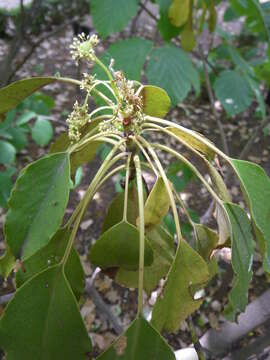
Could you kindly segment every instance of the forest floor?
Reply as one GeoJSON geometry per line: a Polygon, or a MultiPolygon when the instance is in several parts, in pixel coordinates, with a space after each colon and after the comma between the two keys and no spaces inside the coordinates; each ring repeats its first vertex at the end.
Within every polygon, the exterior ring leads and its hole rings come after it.
{"type": "MultiPolygon", "coordinates": [[[[41,75],[52,75],[58,72],[63,76],[78,77],[78,72],[70,56],[69,46],[72,41],[73,33],[71,27],[67,27],[62,33],[43,42],[34,55],[24,66],[18,74],[18,78],[41,75]]],[[[87,212],[79,230],[76,240],[76,245],[87,277],[92,277],[94,270],[87,260],[87,255],[92,242],[98,238],[108,206],[115,194],[115,184],[118,179],[114,178],[96,194],[87,212]]],[[[203,134],[221,148],[221,142],[219,132],[204,89],[199,98],[195,98],[194,94],[190,94],[186,101],[168,114],[169,119],[203,134]]],[[[221,270],[207,287],[205,291],[205,300],[199,311],[192,317],[198,337],[211,327],[218,329],[224,320],[222,312],[227,301],[227,295],[231,285],[227,275],[230,271],[221,270]]],[[[106,305],[117,318],[121,326],[125,328],[136,315],[136,291],[132,291],[122,288],[101,272],[95,275],[94,286],[103,299],[106,305]]],[[[81,312],[95,347],[95,354],[100,353],[117,336],[108,319],[103,316],[100,310],[90,297],[85,297],[81,302],[81,312]]],[[[237,157],[258,125],[259,120],[255,118],[254,112],[250,110],[229,120],[219,106],[218,111],[227,137],[231,157],[237,157]]],[[[71,112],[75,99],[80,96],[74,87],[58,84],[48,86],[44,92],[54,97],[55,105],[51,115],[55,121],[54,131],[55,137],[67,130],[66,121],[67,115],[71,112]]],[[[184,190],[182,194],[189,208],[194,209],[199,216],[203,215],[210,204],[211,200],[204,188],[200,187],[197,182],[191,182],[184,190]]],[[[255,142],[247,158],[263,166],[270,176],[270,136],[261,132],[255,142]]],[[[83,171],[84,176],[80,185],[72,192],[67,210],[67,217],[72,212],[76,204],[83,195],[88,184],[100,165],[101,161],[99,156],[89,165],[84,166],[83,171]]],[[[263,273],[260,255],[256,252],[254,276],[250,286],[249,301],[253,300],[263,293],[269,286],[270,279],[263,273]]],[[[27,149],[18,154],[18,163],[20,168],[32,161],[37,159],[47,152],[49,148],[40,148],[30,141],[27,149]]],[[[175,350],[188,346],[192,342],[187,325],[183,323],[178,333],[171,335],[166,335],[170,344],[175,350]]],[[[234,199],[243,204],[239,188],[234,179],[230,178],[228,186],[234,199]]],[[[0,295],[13,291],[13,279],[6,282],[0,280],[0,295]]],[[[266,330],[262,327],[253,332],[246,341],[261,335],[266,330]]],[[[107,41],[98,47],[98,52],[102,52],[116,37],[112,37],[107,41]]],[[[153,38],[153,30],[150,25],[145,29],[141,29],[138,33],[147,31],[148,38],[153,38]]],[[[150,313],[154,298],[146,298],[146,310],[150,313]]],[[[5,211],[0,209],[0,229],[5,219],[5,211]]],[[[4,54],[6,44],[0,41],[0,56],[4,54]]],[[[1,233],[0,246],[0,251],[4,249],[3,236],[1,233]]],[[[124,37],[128,35],[128,29],[119,36],[124,37]]],[[[243,342],[235,345],[235,348],[245,346],[243,342]]],[[[226,252],[225,257],[230,257],[230,253],[226,252]]],[[[169,159],[165,158],[163,162],[168,163],[169,159]]],[[[0,304],[0,314],[3,309],[0,304]]],[[[174,143],[174,147],[179,146],[174,143]]]]}

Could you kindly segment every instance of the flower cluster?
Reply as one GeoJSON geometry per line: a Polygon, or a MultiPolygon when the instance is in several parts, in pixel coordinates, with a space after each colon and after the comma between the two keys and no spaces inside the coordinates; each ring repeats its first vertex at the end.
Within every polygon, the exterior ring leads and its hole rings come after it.
{"type": "Polygon", "coordinates": [[[95,57],[95,53],[94,49],[97,45],[99,42],[97,35],[87,36],[83,33],[82,33],[77,36],[79,37],[74,37],[73,42],[70,46],[72,58],[78,65],[78,63],[80,59],[84,59],[88,61],[93,61],[95,57]]]}
{"type": "Polygon", "coordinates": [[[77,100],[74,105],[72,113],[68,116],[67,122],[69,125],[69,137],[72,142],[76,142],[76,141],[80,140],[81,133],[80,132],[81,128],[88,122],[89,118],[88,110],[88,106],[89,105],[85,104],[82,106],[80,106],[77,100]]]}
{"type": "Polygon", "coordinates": [[[119,101],[114,110],[114,115],[112,120],[104,122],[100,124],[100,130],[103,131],[114,132],[119,133],[123,132],[128,133],[139,133],[141,130],[141,126],[144,120],[142,108],[142,100],[141,95],[137,94],[136,90],[134,86],[134,82],[126,79],[122,71],[114,71],[110,65],[110,69],[113,75],[115,84],[117,89],[119,101]]]}
{"type": "Polygon", "coordinates": [[[83,78],[81,82],[80,89],[85,90],[90,93],[94,85],[95,85],[96,75],[91,75],[87,73],[83,73],[83,78]]]}

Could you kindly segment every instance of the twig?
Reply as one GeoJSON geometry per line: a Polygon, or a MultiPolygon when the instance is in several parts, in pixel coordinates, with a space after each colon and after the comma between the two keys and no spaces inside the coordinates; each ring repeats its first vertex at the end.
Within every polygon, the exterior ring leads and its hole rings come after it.
{"type": "MultiPolygon", "coordinates": [[[[135,33],[137,22],[141,14],[144,10],[142,7],[140,7],[135,17],[132,21],[131,27],[130,30],[130,36],[133,35],[134,31],[135,33]]],[[[144,2],[144,6],[146,5],[147,1],[147,0],[144,2]]]]}
{"type": "Polygon", "coordinates": [[[25,15],[24,0],[20,0],[20,9],[21,19],[20,19],[21,21],[20,26],[21,36],[24,37],[25,31],[25,15]]]}
{"type": "Polygon", "coordinates": [[[59,32],[63,30],[66,26],[70,24],[70,21],[64,24],[56,29],[48,33],[43,36],[36,42],[32,44],[32,48],[29,51],[24,57],[21,62],[19,62],[13,71],[12,71],[7,80],[7,83],[9,83],[12,79],[16,73],[26,62],[32,55],[36,49],[36,48],[40,46],[42,42],[57,34],[59,32]]]}
{"type": "Polygon", "coordinates": [[[198,45],[199,53],[200,53],[201,61],[203,62],[203,66],[205,78],[206,86],[209,98],[212,111],[214,117],[219,129],[222,143],[223,147],[223,149],[228,156],[229,154],[229,149],[225,133],[223,127],[222,123],[220,122],[219,117],[216,110],[214,96],[210,81],[206,62],[201,45],[198,45]]]}
{"type": "Polygon", "coordinates": [[[142,9],[155,21],[158,22],[159,19],[142,3],[139,4],[142,9]]]}
{"type": "Polygon", "coordinates": [[[48,120],[52,122],[56,123],[65,127],[67,127],[67,123],[64,121],[56,119],[57,118],[48,117],[48,120]]]}
{"type": "Polygon", "coordinates": [[[142,174],[142,180],[146,191],[147,199],[150,193],[148,185],[146,180],[144,176],[142,174]]]}
{"type": "Polygon", "coordinates": [[[205,360],[205,358],[202,347],[198,338],[195,331],[192,320],[191,315],[188,320],[188,324],[191,335],[192,340],[193,344],[198,356],[199,360],[205,360]]]}
{"type": "Polygon", "coordinates": [[[85,291],[91,298],[91,299],[99,310],[100,311],[100,315],[104,315],[111,324],[117,335],[120,335],[123,331],[123,327],[119,324],[118,320],[111,311],[107,304],[105,303],[93,285],[90,279],[86,279],[86,282],[85,291]]]}
{"type": "MultiPolygon", "coordinates": [[[[217,70],[214,65],[210,62],[207,56],[204,56],[206,62],[208,66],[212,69],[215,74],[217,74],[217,70]]],[[[200,53],[199,55],[196,51],[192,51],[192,55],[198,60],[202,60],[201,59],[200,53]]],[[[177,42],[180,44],[180,41],[177,42]]]]}
{"type": "Polygon", "coordinates": [[[208,207],[204,214],[200,217],[200,223],[203,224],[207,224],[210,220],[214,209],[215,201],[213,200],[211,200],[211,202],[208,207]]]}
{"type": "Polygon", "coordinates": [[[8,303],[14,295],[15,293],[13,292],[11,293],[0,296],[0,305],[2,305],[8,303]]]}

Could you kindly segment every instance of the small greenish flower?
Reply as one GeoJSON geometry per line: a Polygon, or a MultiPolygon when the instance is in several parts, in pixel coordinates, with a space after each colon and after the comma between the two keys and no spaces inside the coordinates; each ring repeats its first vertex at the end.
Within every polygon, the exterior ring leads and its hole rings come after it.
{"type": "Polygon", "coordinates": [[[91,36],[87,36],[83,33],[82,33],[77,36],[79,37],[74,37],[73,42],[70,46],[72,58],[78,65],[79,60],[83,59],[89,61],[93,61],[95,57],[95,53],[94,49],[97,45],[99,42],[98,36],[94,34],[91,36]]]}
{"type": "Polygon", "coordinates": [[[80,131],[81,129],[88,121],[89,120],[88,107],[87,103],[82,106],[79,105],[78,101],[76,101],[74,105],[72,113],[68,116],[67,122],[69,126],[69,137],[72,142],[75,142],[80,140],[81,135],[80,131]]]}
{"type": "Polygon", "coordinates": [[[81,82],[80,88],[83,90],[85,90],[90,93],[92,89],[95,84],[96,79],[96,75],[91,75],[87,73],[83,73],[83,80],[81,82]]]}

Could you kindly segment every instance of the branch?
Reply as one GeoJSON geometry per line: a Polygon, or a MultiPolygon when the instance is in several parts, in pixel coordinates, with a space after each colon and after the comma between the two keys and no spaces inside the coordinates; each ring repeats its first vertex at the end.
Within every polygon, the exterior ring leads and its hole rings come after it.
{"type": "Polygon", "coordinates": [[[259,326],[260,326],[270,319],[270,311],[269,307],[270,295],[270,290],[268,290],[260,296],[255,300],[247,306],[245,312],[239,315],[238,324],[225,321],[220,327],[220,330],[210,329],[200,338],[200,342],[203,348],[208,349],[212,353],[214,358],[218,358],[224,354],[228,353],[232,348],[233,343],[237,342],[251,331],[259,326]]]}
{"type": "Polygon", "coordinates": [[[205,224],[209,223],[210,219],[211,219],[214,208],[215,202],[214,200],[211,200],[211,202],[208,207],[204,214],[200,217],[200,224],[205,224]]]}
{"type": "Polygon", "coordinates": [[[210,102],[211,107],[214,117],[219,129],[222,143],[224,152],[228,155],[229,155],[229,149],[225,133],[223,127],[222,123],[220,122],[219,117],[216,110],[214,96],[210,81],[206,62],[201,45],[198,45],[199,52],[203,66],[207,91],[210,102]]]}
{"type": "MultiPolygon", "coordinates": [[[[136,28],[137,22],[141,14],[144,10],[142,7],[140,7],[135,17],[132,21],[131,27],[130,30],[130,36],[134,33],[136,28]]],[[[147,2],[147,0],[144,2],[144,6],[147,2]]]]}
{"type": "Polygon", "coordinates": [[[91,299],[99,310],[101,315],[106,317],[107,319],[111,324],[117,335],[119,335],[123,332],[123,328],[122,327],[119,323],[117,318],[115,316],[111,311],[107,304],[105,303],[93,285],[91,280],[86,278],[86,282],[85,291],[91,298],[91,299]]]}
{"type": "Polygon", "coordinates": [[[159,19],[142,3],[139,4],[142,9],[156,22],[158,22],[159,19]]]}
{"type": "Polygon", "coordinates": [[[57,34],[58,32],[62,31],[65,27],[71,23],[71,21],[65,23],[56,29],[48,33],[43,36],[36,42],[32,44],[32,48],[29,51],[24,57],[21,62],[19,62],[15,68],[9,76],[7,80],[7,83],[9,83],[15,75],[17,71],[21,68],[32,55],[36,49],[36,48],[40,46],[42,42],[57,34]]]}
{"type": "Polygon", "coordinates": [[[13,292],[11,293],[0,296],[0,305],[6,304],[7,303],[11,300],[15,293],[13,292]]]}

